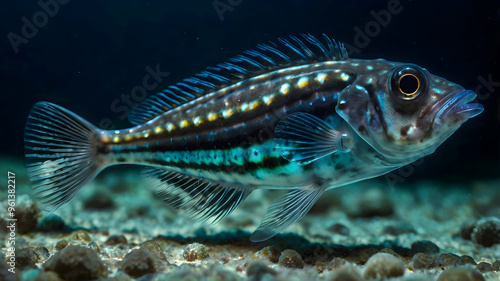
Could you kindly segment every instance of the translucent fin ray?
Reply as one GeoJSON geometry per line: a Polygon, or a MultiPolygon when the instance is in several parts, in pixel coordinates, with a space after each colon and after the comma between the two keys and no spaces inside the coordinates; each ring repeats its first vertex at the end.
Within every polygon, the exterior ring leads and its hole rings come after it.
{"type": "Polygon", "coordinates": [[[146,168],[143,172],[147,182],[151,186],[158,197],[171,207],[189,218],[201,221],[206,221],[210,223],[216,223],[231,213],[250,193],[251,189],[247,187],[232,185],[225,185],[213,182],[209,180],[193,177],[159,168],[146,168]]]}
{"type": "Polygon", "coordinates": [[[96,160],[96,144],[98,140],[98,129],[88,122],[71,112],[59,106],[46,102],[39,102],[32,108],[26,124],[24,142],[28,173],[35,195],[45,210],[52,212],[71,200],[82,186],[92,180],[101,169],[96,160]]]}
{"type": "Polygon", "coordinates": [[[342,133],[334,129],[324,121],[308,113],[294,113],[284,117],[278,124],[275,130],[274,139],[275,143],[275,147],[282,157],[292,162],[302,165],[306,165],[321,158],[334,153],[340,149],[339,145],[342,137],[342,133]]]}
{"type": "Polygon", "coordinates": [[[261,223],[251,236],[250,239],[253,242],[259,242],[267,240],[278,234],[304,217],[311,208],[323,193],[326,189],[314,187],[293,190],[274,201],[268,209],[261,223]]]}
{"type": "Polygon", "coordinates": [[[343,45],[325,35],[324,43],[310,34],[302,34],[303,40],[294,36],[290,36],[291,41],[284,38],[279,38],[280,45],[273,43],[256,45],[257,50],[248,50],[232,58],[227,62],[218,64],[214,67],[210,67],[192,77],[170,86],[163,91],[153,95],[130,111],[129,121],[136,125],[148,122],[163,113],[202,96],[227,86],[230,83],[235,83],[241,80],[257,75],[265,70],[271,70],[293,64],[300,64],[330,60],[339,60],[348,59],[347,51],[343,45]]]}

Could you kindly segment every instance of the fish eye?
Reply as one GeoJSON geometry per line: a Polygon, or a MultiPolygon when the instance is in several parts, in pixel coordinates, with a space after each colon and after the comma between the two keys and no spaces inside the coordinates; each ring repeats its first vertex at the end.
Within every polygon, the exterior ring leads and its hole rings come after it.
{"type": "Polygon", "coordinates": [[[417,98],[421,93],[425,91],[426,87],[426,77],[422,69],[414,65],[405,65],[398,68],[393,72],[391,80],[391,89],[394,94],[401,100],[409,101],[417,98]]]}

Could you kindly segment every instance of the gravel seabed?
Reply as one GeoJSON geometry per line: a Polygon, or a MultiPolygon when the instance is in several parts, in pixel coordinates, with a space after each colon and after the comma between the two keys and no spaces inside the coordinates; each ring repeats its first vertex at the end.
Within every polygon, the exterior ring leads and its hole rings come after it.
{"type": "MultiPolygon", "coordinates": [[[[95,273],[99,280],[134,280],[130,275],[143,280],[323,280],[383,280],[453,280],[453,274],[473,274],[462,280],[500,280],[500,243],[484,246],[474,238],[481,234],[479,230],[473,231],[480,220],[493,222],[500,217],[500,179],[452,183],[424,181],[392,184],[383,177],[327,191],[306,217],[283,233],[265,242],[253,243],[247,238],[258,225],[270,203],[281,191],[259,190],[252,193],[240,207],[218,224],[208,225],[188,220],[169,208],[152,194],[139,175],[140,169],[110,168],[90,183],[68,204],[51,215],[42,211],[32,217],[38,222],[25,233],[16,235],[16,274],[6,272],[7,264],[2,260],[0,280],[69,280],[59,268],[48,266],[48,261],[57,262],[55,254],[69,246],[82,246],[96,252],[106,270],[95,273]],[[126,254],[137,249],[146,250],[133,252],[134,257],[122,262],[126,254]],[[457,267],[464,270],[451,270],[457,267]]],[[[13,160],[1,164],[2,170],[16,171],[16,212],[27,213],[25,209],[38,207],[33,205],[24,168],[19,161],[13,160]]],[[[5,225],[7,212],[2,211],[0,234],[6,247],[9,233],[5,225]]],[[[488,239],[496,239],[500,237],[493,229],[488,239]]],[[[2,210],[7,208],[6,196],[2,196],[2,210]]],[[[2,190],[8,190],[2,181],[2,190]]]]}

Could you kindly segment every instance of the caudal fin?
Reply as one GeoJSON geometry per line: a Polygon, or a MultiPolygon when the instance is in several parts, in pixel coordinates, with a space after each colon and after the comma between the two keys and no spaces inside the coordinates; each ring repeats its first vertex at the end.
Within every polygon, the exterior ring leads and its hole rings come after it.
{"type": "Polygon", "coordinates": [[[35,195],[45,210],[52,212],[71,200],[80,188],[93,179],[102,168],[96,159],[97,151],[97,144],[99,140],[98,129],[90,123],[73,113],[57,105],[46,102],[39,102],[32,108],[26,124],[24,141],[27,169],[35,195]]]}

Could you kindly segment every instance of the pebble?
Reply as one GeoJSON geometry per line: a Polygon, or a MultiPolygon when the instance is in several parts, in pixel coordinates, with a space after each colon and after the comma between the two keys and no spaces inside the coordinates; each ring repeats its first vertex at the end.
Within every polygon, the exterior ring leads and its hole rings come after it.
{"type": "Polygon", "coordinates": [[[379,278],[383,279],[403,276],[406,269],[406,267],[403,262],[399,259],[389,254],[385,253],[377,253],[368,259],[365,265],[364,278],[366,279],[375,278],[379,278]]]}
{"type": "Polygon", "coordinates": [[[421,253],[430,254],[428,255],[436,254],[440,252],[440,248],[437,245],[430,241],[424,240],[420,240],[422,241],[417,241],[411,244],[411,252],[414,253],[421,253]]]}
{"type": "Polygon", "coordinates": [[[495,260],[497,261],[493,262],[492,266],[494,271],[500,271],[500,260],[495,260]]]}
{"type": "Polygon", "coordinates": [[[68,244],[66,240],[61,240],[57,242],[55,246],[55,248],[58,252],[59,251],[63,249],[68,246],[68,244]]]}
{"type": "Polygon", "coordinates": [[[101,251],[97,243],[93,241],[91,242],[89,242],[87,246],[91,249],[97,252],[98,253],[102,252],[101,251]]]}
{"type": "Polygon", "coordinates": [[[18,270],[14,273],[7,271],[11,268],[10,266],[4,258],[4,254],[0,254],[0,280],[5,281],[16,281],[20,280],[20,273],[18,270]]]}
{"type": "Polygon", "coordinates": [[[156,273],[155,261],[153,256],[147,250],[141,249],[135,249],[125,255],[125,256],[121,262],[119,268],[122,271],[126,273],[133,278],[137,278],[149,273],[156,273]]]}
{"type": "Polygon", "coordinates": [[[147,241],[142,244],[141,244],[140,248],[148,251],[156,258],[163,261],[168,262],[167,259],[167,258],[164,253],[160,246],[155,242],[151,241],[147,241]]]}
{"type": "Polygon", "coordinates": [[[287,249],[282,252],[280,256],[278,261],[278,265],[290,268],[298,268],[302,269],[304,267],[304,263],[302,258],[300,254],[296,251],[295,250],[287,249]]]}
{"type": "Polygon", "coordinates": [[[112,235],[106,240],[104,244],[112,246],[122,244],[127,244],[128,241],[124,235],[112,235]]]}
{"type": "Polygon", "coordinates": [[[434,258],[426,254],[422,253],[416,253],[412,258],[411,265],[413,269],[428,269],[433,267],[434,263],[434,258]]]}
{"type": "Polygon", "coordinates": [[[464,265],[465,263],[459,256],[454,254],[448,253],[443,253],[438,256],[434,261],[434,266],[437,267],[444,268],[450,266],[464,265]]]}
{"type": "Polygon", "coordinates": [[[184,259],[191,262],[196,261],[200,261],[208,257],[209,256],[207,248],[203,244],[197,243],[191,243],[193,244],[188,244],[184,249],[183,255],[184,259]]]}
{"type": "Polygon", "coordinates": [[[76,230],[78,231],[74,231],[71,235],[74,240],[79,240],[84,242],[87,243],[91,241],[91,239],[87,231],[83,230],[76,230]]]}
{"type": "Polygon", "coordinates": [[[264,261],[258,260],[254,260],[256,261],[251,261],[248,265],[246,271],[247,276],[251,279],[256,280],[261,280],[263,279],[265,275],[269,275],[273,276],[277,275],[277,272],[266,265],[264,261]]]}
{"type": "Polygon", "coordinates": [[[462,255],[461,258],[464,262],[464,263],[472,265],[476,265],[477,264],[471,256],[466,255],[462,255]]]}
{"type": "Polygon", "coordinates": [[[372,188],[362,193],[353,204],[349,204],[345,210],[348,215],[352,217],[363,217],[367,218],[374,217],[383,217],[392,215],[394,212],[393,203],[389,199],[386,193],[380,189],[376,188],[372,188]]]}
{"type": "Polygon", "coordinates": [[[47,248],[46,248],[42,246],[37,246],[39,247],[35,247],[34,250],[36,257],[36,261],[39,262],[49,258],[50,257],[50,253],[47,248]]]}
{"type": "Polygon", "coordinates": [[[394,236],[398,236],[402,234],[412,233],[416,234],[416,232],[411,225],[405,224],[400,224],[402,225],[388,226],[386,227],[383,232],[385,234],[393,235],[394,236]]]}
{"type": "Polygon", "coordinates": [[[475,270],[470,268],[464,267],[455,267],[446,270],[438,277],[437,281],[485,281],[485,280],[482,274],[475,270]]]}
{"type": "Polygon", "coordinates": [[[18,202],[15,209],[15,217],[17,220],[17,229],[16,229],[19,234],[26,234],[30,232],[35,229],[40,214],[40,210],[37,204],[27,195],[22,195],[18,197],[18,202]]]}
{"type": "Polygon", "coordinates": [[[50,214],[50,215],[42,219],[38,224],[38,228],[43,231],[47,232],[51,232],[58,231],[64,228],[65,227],[65,223],[61,217],[55,214],[50,214]]]}
{"type": "Polygon", "coordinates": [[[492,264],[491,264],[487,262],[481,262],[477,264],[476,269],[483,273],[489,272],[494,270],[493,269],[492,264]]]}
{"type": "Polygon", "coordinates": [[[107,268],[99,257],[96,252],[91,249],[81,246],[67,246],[67,247],[53,255],[43,266],[44,270],[56,272],[61,279],[70,281],[77,280],[96,279],[107,276],[107,268]]]}
{"type": "Polygon", "coordinates": [[[268,260],[272,262],[273,263],[277,263],[279,260],[281,252],[277,247],[273,246],[266,246],[257,252],[256,255],[259,258],[264,260],[268,260]]]}
{"type": "Polygon", "coordinates": [[[328,228],[328,230],[334,233],[340,234],[341,235],[348,236],[350,233],[350,231],[348,227],[344,225],[339,223],[336,223],[334,224],[328,228]]]}
{"type": "Polygon", "coordinates": [[[500,244],[500,220],[494,217],[489,217],[491,218],[486,218],[482,219],[478,222],[471,235],[472,241],[477,244],[486,247],[490,247],[496,244],[500,244]]]}
{"type": "Polygon", "coordinates": [[[109,193],[101,191],[97,191],[99,192],[96,192],[90,197],[83,202],[83,206],[85,209],[94,210],[103,210],[110,209],[114,208],[115,205],[109,193]]]}
{"type": "Polygon", "coordinates": [[[460,230],[460,235],[462,239],[471,241],[471,236],[473,231],[476,226],[476,221],[472,219],[469,219],[462,224],[460,230]]]}
{"type": "Polygon", "coordinates": [[[34,268],[37,258],[34,250],[30,247],[24,247],[26,248],[17,249],[16,252],[16,267],[24,268],[28,267],[29,268],[34,268]]]}
{"type": "Polygon", "coordinates": [[[363,281],[363,279],[359,272],[352,266],[352,265],[348,264],[344,266],[343,266],[337,270],[333,271],[329,276],[328,274],[324,281],[363,281]]]}

